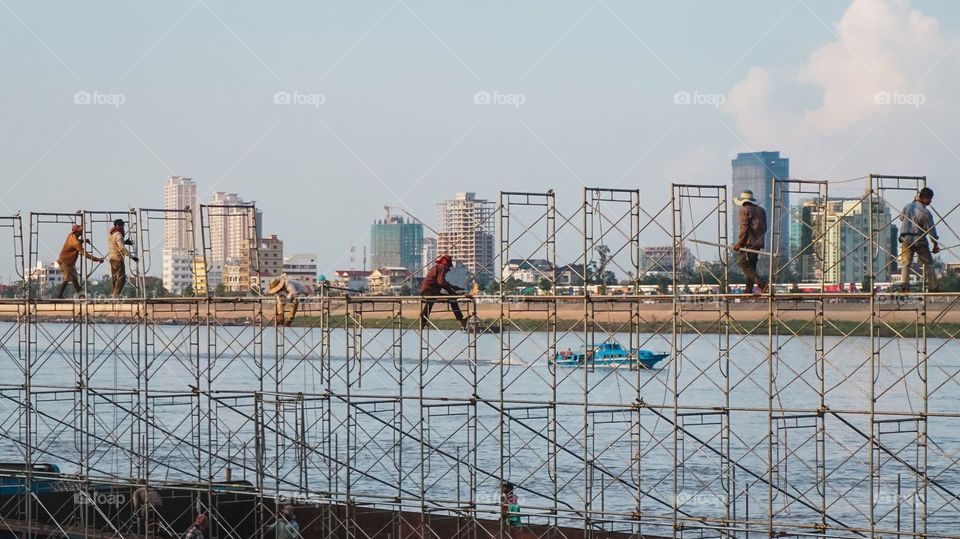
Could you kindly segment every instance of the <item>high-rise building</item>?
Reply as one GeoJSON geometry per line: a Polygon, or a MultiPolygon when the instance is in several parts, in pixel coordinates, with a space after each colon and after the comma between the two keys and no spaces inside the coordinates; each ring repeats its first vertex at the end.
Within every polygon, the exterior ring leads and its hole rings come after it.
{"type": "MultiPolygon", "coordinates": [[[[257,285],[261,271],[259,251],[262,226],[262,213],[255,209],[251,210],[254,202],[245,202],[237,193],[215,192],[209,204],[208,216],[209,224],[210,258],[207,262],[209,270],[221,270],[222,282],[226,289],[232,292],[246,292],[257,285]]],[[[282,269],[282,252],[276,266],[282,269]]]]}
{"type": "MultiPolygon", "coordinates": [[[[789,159],[780,157],[780,151],[765,151],[763,152],[739,153],[736,159],[732,160],[732,197],[738,197],[743,190],[750,190],[767,213],[768,227],[766,246],[772,251],[776,251],[781,261],[790,260],[790,211],[789,192],[782,190],[776,195],[779,201],[779,246],[772,246],[775,223],[771,196],[774,183],[773,179],[785,180],[789,178],[789,159]]],[[[735,241],[739,228],[737,207],[733,206],[731,213],[731,227],[729,235],[731,242],[735,241]]]]}
{"type": "Polygon", "coordinates": [[[426,275],[426,273],[432,266],[438,256],[437,249],[437,239],[433,237],[423,237],[423,245],[421,265],[423,269],[418,276],[422,277],[426,275]]]}
{"type": "MultiPolygon", "coordinates": [[[[192,179],[178,176],[170,176],[164,186],[164,208],[168,210],[180,210],[189,209],[194,212],[197,207],[197,201],[196,184],[192,179]]],[[[164,248],[172,250],[189,250],[195,247],[194,237],[188,227],[187,221],[183,219],[165,220],[165,239],[164,248]]]]}
{"type": "Polygon", "coordinates": [[[797,242],[794,246],[797,251],[797,272],[799,279],[805,281],[822,279],[826,284],[863,283],[871,274],[877,282],[889,281],[895,268],[893,263],[897,249],[897,227],[891,224],[891,209],[882,201],[873,196],[872,200],[857,198],[831,198],[824,204],[822,199],[807,199],[793,211],[800,225],[797,242]],[[875,232],[870,240],[870,221],[872,217],[875,232]],[[870,260],[870,245],[873,241],[873,261],[870,260]]]}
{"type": "Polygon", "coordinates": [[[379,220],[371,225],[371,262],[373,268],[398,267],[403,267],[414,273],[419,272],[422,261],[423,237],[423,225],[418,222],[408,221],[401,217],[388,215],[384,220],[379,220]]]}
{"type": "Polygon", "coordinates": [[[439,255],[448,254],[453,258],[455,266],[460,265],[465,267],[470,277],[484,284],[495,277],[494,258],[494,235],[495,227],[493,219],[496,204],[487,200],[477,199],[475,193],[469,192],[456,193],[455,199],[444,201],[438,204],[438,226],[437,249],[439,255]]]}
{"type": "Polygon", "coordinates": [[[891,211],[889,206],[877,197],[868,199],[832,199],[827,203],[826,216],[826,253],[823,268],[825,282],[838,283],[864,282],[872,274],[876,282],[885,282],[891,280],[891,271],[894,267],[893,261],[897,252],[897,226],[891,226],[891,211]],[[875,236],[870,240],[870,222],[872,218],[875,236]],[[869,259],[871,241],[873,244],[873,261],[869,259]]]}
{"type": "Polygon", "coordinates": [[[817,248],[814,238],[822,233],[822,229],[818,228],[819,224],[818,216],[822,213],[821,202],[814,198],[808,198],[790,207],[790,250],[793,263],[792,269],[798,282],[808,282],[817,279],[816,269],[821,253],[817,248]]]}
{"type": "Polygon", "coordinates": [[[279,276],[284,270],[283,242],[274,234],[267,238],[260,239],[258,243],[259,271],[260,283],[261,289],[267,289],[267,282],[271,279],[279,276]]]}
{"type": "Polygon", "coordinates": [[[209,226],[211,258],[207,263],[216,267],[223,267],[229,259],[240,258],[249,249],[250,241],[260,237],[261,224],[262,218],[258,211],[254,217],[254,222],[250,222],[251,216],[249,210],[243,206],[248,204],[236,193],[216,192],[209,203],[210,206],[222,206],[209,209],[209,226]]]}
{"type": "MultiPolygon", "coordinates": [[[[179,294],[193,283],[192,265],[195,254],[195,234],[196,220],[190,227],[186,217],[178,216],[177,218],[165,220],[164,248],[162,258],[162,278],[164,287],[172,293],[179,294]]],[[[170,176],[164,186],[164,208],[168,210],[191,210],[191,218],[195,219],[197,205],[196,184],[192,179],[179,176],[170,176]]]]}

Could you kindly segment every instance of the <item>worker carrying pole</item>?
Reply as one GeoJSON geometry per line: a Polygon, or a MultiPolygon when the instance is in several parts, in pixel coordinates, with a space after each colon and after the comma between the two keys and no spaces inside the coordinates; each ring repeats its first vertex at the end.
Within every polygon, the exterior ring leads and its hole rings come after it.
{"type": "Polygon", "coordinates": [[[766,293],[769,284],[761,278],[757,272],[757,265],[759,257],[757,252],[764,248],[764,239],[767,229],[767,219],[765,210],[757,204],[752,191],[746,190],[741,193],[740,198],[734,199],[734,203],[740,207],[739,218],[739,233],[737,242],[733,246],[734,251],[745,250],[739,253],[738,265],[745,278],[746,284],[745,291],[748,295],[754,292],[754,284],[758,285],[761,293],[766,293]]]}

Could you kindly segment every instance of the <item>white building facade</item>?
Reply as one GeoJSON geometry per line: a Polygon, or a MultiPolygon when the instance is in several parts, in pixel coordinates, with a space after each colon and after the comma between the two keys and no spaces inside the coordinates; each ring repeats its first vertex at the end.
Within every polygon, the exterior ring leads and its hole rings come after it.
{"type": "Polygon", "coordinates": [[[162,258],[162,278],[164,287],[169,293],[180,294],[189,286],[193,286],[192,264],[196,251],[196,184],[192,179],[179,176],[170,176],[164,186],[164,208],[168,210],[191,210],[189,215],[178,214],[175,218],[171,217],[165,220],[164,243],[162,258]]]}
{"type": "Polygon", "coordinates": [[[316,283],[318,267],[315,254],[296,254],[284,258],[283,263],[283,271],[291,280],[298,281],[313,287],[316,283]]]}
{"type": "Polygon", "coordinates": [[[494,256],[495,229],[494,216],[495,206],[493,202],[477,198],[474,192],[462,192],[456,194],[456,198],[438,203],[438,224],[437,253],[441,255],[446,254],[452,257],[455,264],[462,264],[473,278],[485,282],[495,277],[494,256]]]}
{"type": "Polygon", "coordinates": [[[193,289],[194,283],[194,273],[193,275],[194,256],[191,252],[184,250],[168,250],[163,251],[162,275],[162,279],[164,287],[167,291],[173,294],[182,294],[188,287],[193,289]]]}

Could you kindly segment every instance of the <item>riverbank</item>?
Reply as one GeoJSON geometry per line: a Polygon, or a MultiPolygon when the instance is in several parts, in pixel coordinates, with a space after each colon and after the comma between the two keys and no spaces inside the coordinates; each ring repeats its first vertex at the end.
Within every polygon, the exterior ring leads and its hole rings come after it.
{"type": "MultiPolygon", "coordinates": [[[[678,332],[685,333],[721,334],[727,332],[736,335],[767,335],[771,330],[780,335],[814,336],[820,332],[826,336],[870,336],[870,326],[867,320],[824,319],[821,329],[813,320],[778,320],[773,328],[769,327],[768,317],[744,320],[730,317],[725,320],[684,320],[678,326],[678,332]]],[[[960,322],[939,322],[935,324],[919,325],[914,321],[881,321],[874,328],[877,336],[913,338],[925,330],[929,338],[952,338],[960,332],[960,322]]],[[[628,321],[609,322],[594,321],[593,326],[596,331],[612,334],[633,331],[646,334],[670,334],[673,330],[673,321],[668,319],[664,320],[636,322],[632,328],[628,321]]],[[[544,332],[552,330],[544,319],[521,319],[512,319],[501,327],[498,319],[477,319],[473,327],[477,333],[498,333],[502,331],[529,332],[544,332]]],[[[419,326],[417,318],[392,319],[364,317],[364,328],[385,329],[398,326],[406,330],[417,330],[419,326]]],[[[553,330],[562,333],[573,333],[584,332],[587,328],[583,321],[558,319],[553,330]]],[[[442,331],[459,330],[459,323],[452,318],[433,318],[430,325],[442,331]]],[[[319,318],[306,316],[296,318],[293,327],[316,327],[321,323],[319,318]]],[[[333,315],[329,321],[331,327],[344,329],[346,320],[343,315],[333,315]]]]}
{"type": "MultiPolygon", "coordinates": [[[[479,303],[463,306],[481,330],[584,332],[588,323],[598,331],[613,333],[635,330],[642,333],[673,333],[675,314],[678,318],[678,331],[685,333],[723,333],[763,335],[769,333],[771,310],[775,321],[772,330],[780,334],[846,336],[866,336],[870,334],[871,309],[869,304],[861,302],[800,301],[776,297],[772,306],[766,298],[717,302],[705,297],[703,301],[681,303],[645,301],[641,303],[603,298],[593,301],[536,301],[509,303],[479,303]]],[[[235,301],[118,302],[86,303],[68,301],[38,303],[31,307],[33,319],[52,322],[79,323],[85,320],[95,323],[197,324],[212,321],[221,325],[274,324],[273,301],[241,301],[235,301]]],[[[930,337],[949,338],[960,333],[960,308],[953,297],[939,297],[924,303],[914,297],[899,301],[889,300],[876,302],[875,331],[883,337],[913,337],[925,330],[930,337]]],[[[417,298],[377,298],[366,301],[353,299],[349,305],[340,298],[329,303],[329,326],[343,328],[348,321],[361,319],[364,327],[377,328],[401,327],[407,330],[418,330],[420,304],[417,298]]],[[[316,327],[321,324],[320,305],[307,301],[302,304],[294,327],[316,327]]],[[[430,323],[441,330],[457,330],[459,326],[445,304],[439,303],[434,310],[430,323]]],[[[26,320],[24,305],[4,302],[0,307],[0,320],[13,322],[26,320]]]]}

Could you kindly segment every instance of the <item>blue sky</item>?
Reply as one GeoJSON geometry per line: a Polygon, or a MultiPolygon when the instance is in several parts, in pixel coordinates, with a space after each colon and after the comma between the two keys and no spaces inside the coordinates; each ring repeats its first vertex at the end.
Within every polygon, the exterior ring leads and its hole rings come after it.
{"type": "MultiPolygon", "coordinates": [[[[499,190],[556,191],[562,209],[580,203],[583,185],[641,188],[644,207],[661,207],[669,197],[668,182],[729,183],[729,162],[736,152],[777,149],[790,158],[794,177],[840,180],[877,172],[927,175],[937,191],[940,212],[951,211],[959,194],[955,172],[960,168],[958,92],[960,57],[960,5],[950,1],[904,2],[895,0],[687,2],[454,2],[388,1],[262,3],[206,0],[158,2],[39,2],[0,0],[0,118],[0,203],[2,213],[162,206],[161,186],[169,174],[194,177],[204,202],[214,190],[235,191],[264,209],[265,231],[283,237],[287,252],[318,252],[322,272],[348,267],[349,247],[366,245],[369,223],[382,216],[384,204],[403,206],[429,224],[435,223],[435,202],[464,190],[494,199],[499,190]],[[286,92],[301,104],[275,104],[276,92],[286,92]],[[685,92],[703,104],[676,104],[676,93],[685,92]],[[478,91],[505,104],[476,104],[478,91]],[[79,91],[99,103],[75,103],[79,91]],[[892,96],[893,104],[877,102],[876,94],[892,96]]],[[[837,184],[836,194],[857,194],[863,184],[837,184]]]]}

